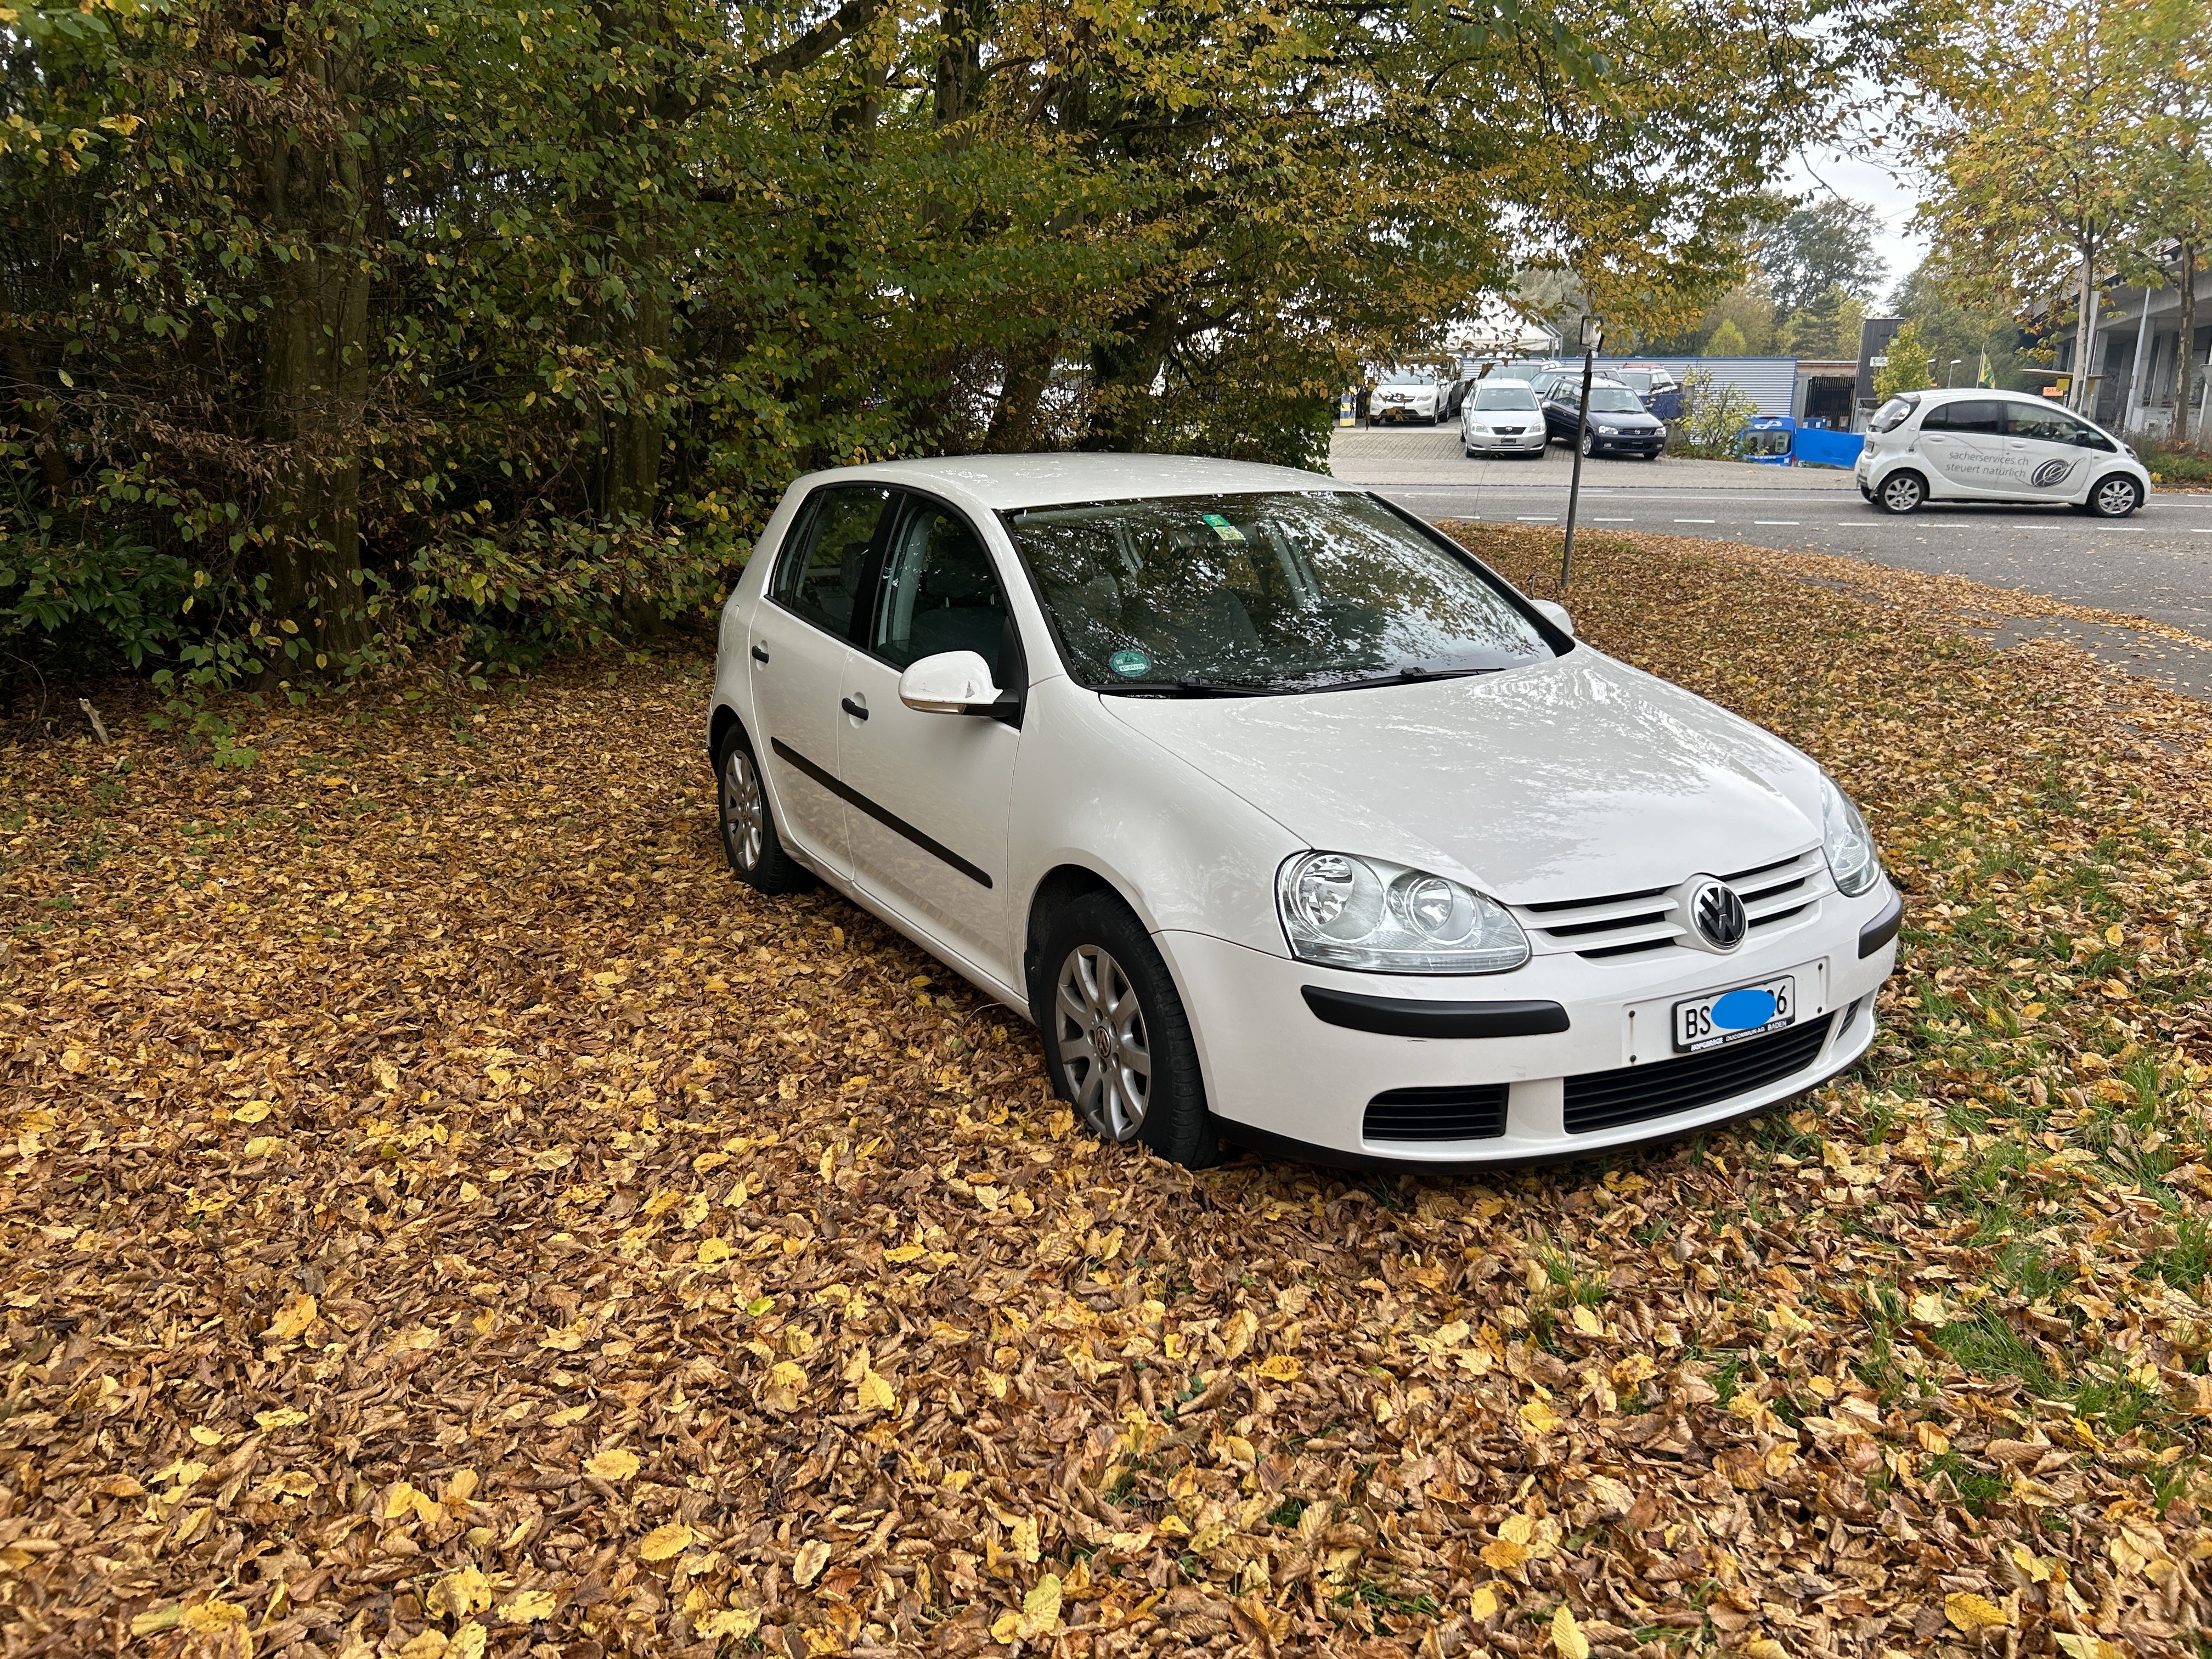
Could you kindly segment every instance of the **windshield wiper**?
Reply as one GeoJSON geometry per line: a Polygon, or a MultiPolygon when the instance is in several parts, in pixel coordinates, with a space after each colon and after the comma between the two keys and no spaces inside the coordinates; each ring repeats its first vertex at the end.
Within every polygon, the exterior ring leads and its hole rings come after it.
{"type": "Polygon", "coordinates": [[[1171,684],[1142,683],[1098,689],[1115,694],[1170,696],[1261,696],[1276,695],[1280,688],[1258,682],[1221,680],[1198,675],[1185,675],[1171,684]]]}
{"type": "Polygon", "coordinates": [[[1467,666],[1447,668],[1430,668],[1415,665],[1405,665],[1388,672],[1346,681],[1325,689],[1336,690],[1383,684],[1413,684],[1477,676],[1501,672],[1507,664],[1485,666],[1467,666]]]}

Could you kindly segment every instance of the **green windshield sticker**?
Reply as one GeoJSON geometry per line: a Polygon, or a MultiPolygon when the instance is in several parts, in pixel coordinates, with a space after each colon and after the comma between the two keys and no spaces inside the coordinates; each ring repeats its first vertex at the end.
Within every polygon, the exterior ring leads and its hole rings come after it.
{"type": "Polygon", "coordinates": [[[1242,532],[1222,515],[1216,514],[1203,514],[1204,521],[1211,526],[1219,539],[1229,542],[1242,542],[1246,539],[1242,532]]]}
{"type": "Polygon", "coordinates": [[[1144,651],[1133,649],[1124,649],[1115,652],[1109,659],[1109,666],[1117,674],[1126,678],[1138,678],[1146,674],[1151,667],[1150,659],[1144,651]]]}

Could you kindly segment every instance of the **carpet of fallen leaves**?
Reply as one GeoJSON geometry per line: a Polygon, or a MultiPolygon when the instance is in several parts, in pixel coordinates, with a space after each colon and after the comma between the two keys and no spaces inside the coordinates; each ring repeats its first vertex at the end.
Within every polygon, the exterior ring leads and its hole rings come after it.
{"type": "MultiPolygon", "coordinates": [[[[2208,1556],[2207,1054],[2208,712],[2045,645],[1996,655],[1946,621],[1975,600],[1960,585],[1702,542],[1586,540],[1573,603],[1585,635],[1773,726],[1820,757],[1865,802],[1909,901],[1908,954],[1869,1066],[1735,1132],[1594,1164],[1475,1176],[1357,1177],[1249,1159],[1200,1176],[1085,1138],[1047,1092],[1030,1030],[833,896],[763,900],[726,875],[714,839],[696,659],[574,668],[495,694],[416,686],[239,715],[225,767],[173,736],[0,750],[0,1653],[470,1658],[489,1654],[1347,1655],[2064,1654],[2074,1659],[2198,1651],[2208,1556]]],[[[1470,544],[1526,579],[1552,555],[1544,535],[1464,529],[1470,544]]]]}

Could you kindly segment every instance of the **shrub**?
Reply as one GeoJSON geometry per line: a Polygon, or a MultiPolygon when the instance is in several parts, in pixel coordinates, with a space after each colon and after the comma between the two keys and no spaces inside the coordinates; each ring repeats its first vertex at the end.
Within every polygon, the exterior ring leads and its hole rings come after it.
{"type": "Polygon", "coordinates": [[[1709,370],[1693,369],[1686,375],[1682,389],[1682,413],[1670,431],[1671,447],[1685,455],[1710,459],[1735,459],[1741,432],[1759,410],[1755,400],[1733,383],[1718,383],[1709,370]]]}

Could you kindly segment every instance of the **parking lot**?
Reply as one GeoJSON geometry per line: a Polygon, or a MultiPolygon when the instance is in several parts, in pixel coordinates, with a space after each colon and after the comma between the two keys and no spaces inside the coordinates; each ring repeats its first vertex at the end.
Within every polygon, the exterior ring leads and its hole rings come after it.
{"type": "MultiPolygon", "coordinates": [[[[1720,538],[1856,558],[1902,568],[1948,574],[2158,621],[2212,643],[2212,494],[2160,493],[2131,520],[2097,520],[2058,507],[1936,506],[1907,518],[1886,515],[1862,500],[1849,472],[1666,457],[1656,461],[1593,459],[1584,463],[1580,524],[1591,530],[1624,529],[1720,538]]],[[[1538,525],[1564,523],[1573,455],[1556,444],[1540,459],[1468,460],[1455,428],[1405,430],[1339,430],[1332,447],[1331,471],[1431,520],[1468,519],[1538,525]]],[[[2045,635],[2068,638],[2109,664],[2212,697],[2212,652],[2124,628],[2045,621],[2008,632],[2004,641],[2045,635]]]]}

